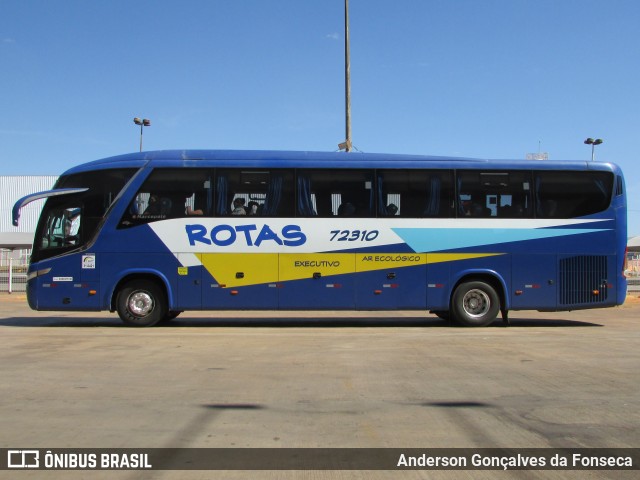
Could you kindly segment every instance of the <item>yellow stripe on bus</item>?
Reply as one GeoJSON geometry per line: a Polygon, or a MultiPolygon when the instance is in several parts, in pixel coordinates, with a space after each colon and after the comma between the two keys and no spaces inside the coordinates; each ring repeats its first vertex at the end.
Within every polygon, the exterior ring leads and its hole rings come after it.
{"type": "Polygon", "coordinates": [[[355,254],[357,270],[358,272],[373,271],[394,268],[392,269],[414,266],[425,265],[427,262],[427,254],[413,253],[376,253],[372,254],[355,254]]]}
{"type": "Polygon", "coordinates": [[[313,274],[319,274],[324,277],[334,275],[343,275],[355,272],[355,255],[347,253],[327,253],[295,254],[280,254],[280,281],[284,281],[297,280],[307,278],[313,278],[313,274]]]}
{"type": "Polygon", "coordinates": [[[278,281],[278,254],[229,254],[222,253],[218,254],[200,254],[202,264],[206,269],[219,284],[228,287],[236,287],[269,283],[273,283],[278,281]]]}
{"type": "Polygon", "coordinates": [[[504,255],[504,253],[430,253],[427,254],[428,260],[428,264],[447,262],[464,260],[480,258],[493,256],[504,255]]]}
{"type": "Polygon", "coordinates": [[[320,253],[298,254],[257,253],[253,254],[239,253],[205,253],[197,255],[205,268],[222,287],[237,287],[306,279],[318,274],[323,277],[389,269],[393,269],[501,255],[501,253],[372,253],[320,253]]]}

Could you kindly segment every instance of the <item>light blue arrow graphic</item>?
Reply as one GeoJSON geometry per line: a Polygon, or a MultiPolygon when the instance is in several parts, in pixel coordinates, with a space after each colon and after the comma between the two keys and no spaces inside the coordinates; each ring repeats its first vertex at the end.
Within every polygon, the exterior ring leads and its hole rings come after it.
{"type": "Polygon", "coordinates": [[[479,228],[475,229],[457,228],[397,228],[392,230],[416,252],[431,252],[505,243],[584,234],[605,231],[602,229],[523,229],[479,228]]]}

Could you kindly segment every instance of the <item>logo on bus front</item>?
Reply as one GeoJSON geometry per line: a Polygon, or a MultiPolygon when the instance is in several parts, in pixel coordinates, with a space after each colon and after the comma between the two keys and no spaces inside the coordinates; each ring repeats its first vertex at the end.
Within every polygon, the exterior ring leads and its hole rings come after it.
{"type": "Polygon", "coordinates": [[[260,226],[256,224],[231,225],[227,224],[220,224],[210,228],[200,224],[189,224],[184,227],[190,246],[203,245],[212,245],[223,247],[239,244],[251,247],[259,247],[264,244],[276,245],[291,247],[296,247],[304,245],[308,239],[299,225],[285,225],[280,229],[273,229],[267,224],[260,226]]]}

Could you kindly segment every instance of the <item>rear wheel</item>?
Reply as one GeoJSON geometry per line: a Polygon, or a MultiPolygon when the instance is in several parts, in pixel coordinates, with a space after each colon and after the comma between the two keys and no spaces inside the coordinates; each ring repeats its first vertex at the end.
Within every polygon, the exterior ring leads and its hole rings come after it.
{"type": "Polygon", "coordinates": [[[168,316],[168,310],[166,296],[163,290],[154,282],[147,280],[135,280],[125,284],[120,290],[117,297],[117,310],[119,315],[123,322],[129,326],[140,327],[151,327],[168,316]]]}
{"type": "Polygon", "coordinates": [[[492,286],[482,281],[471,281],[460,284],[454,292],[452,299],[451,311],[455,321],[464,326],[475,327],[482,327],[491,324],[497,316],[500,309],[500,301],[498,295],[492,286]]]}

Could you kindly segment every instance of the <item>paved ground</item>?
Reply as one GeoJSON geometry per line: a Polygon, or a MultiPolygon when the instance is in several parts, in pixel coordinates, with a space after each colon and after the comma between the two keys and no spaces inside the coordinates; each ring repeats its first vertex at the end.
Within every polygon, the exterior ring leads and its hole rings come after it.
{"type": "MultiPolygon", "coordinates": [[[[308,447],[473,447],[543,448],[548,447],[640,447],[640,299],[631,298],[624,306],[612,309],[557,313],[512,312],[512,326],[505,328],[500,322],[482,330],[457,328],[420,312],[301,313],[210,312],[182,317],[171,325],[147,329],[125,329],[114,314],[32,312],[21,294],[0,295],[0,448],[308,447]]],[[[426,471],[163,472],[141,475],[136,472],[64,472],[64,478],[411,478],[632,478],[631,472],[469,471],[443,472],[426,471]]],[[[60,472],[22,472],[2,478],[62,478],[60,472]]]]}

